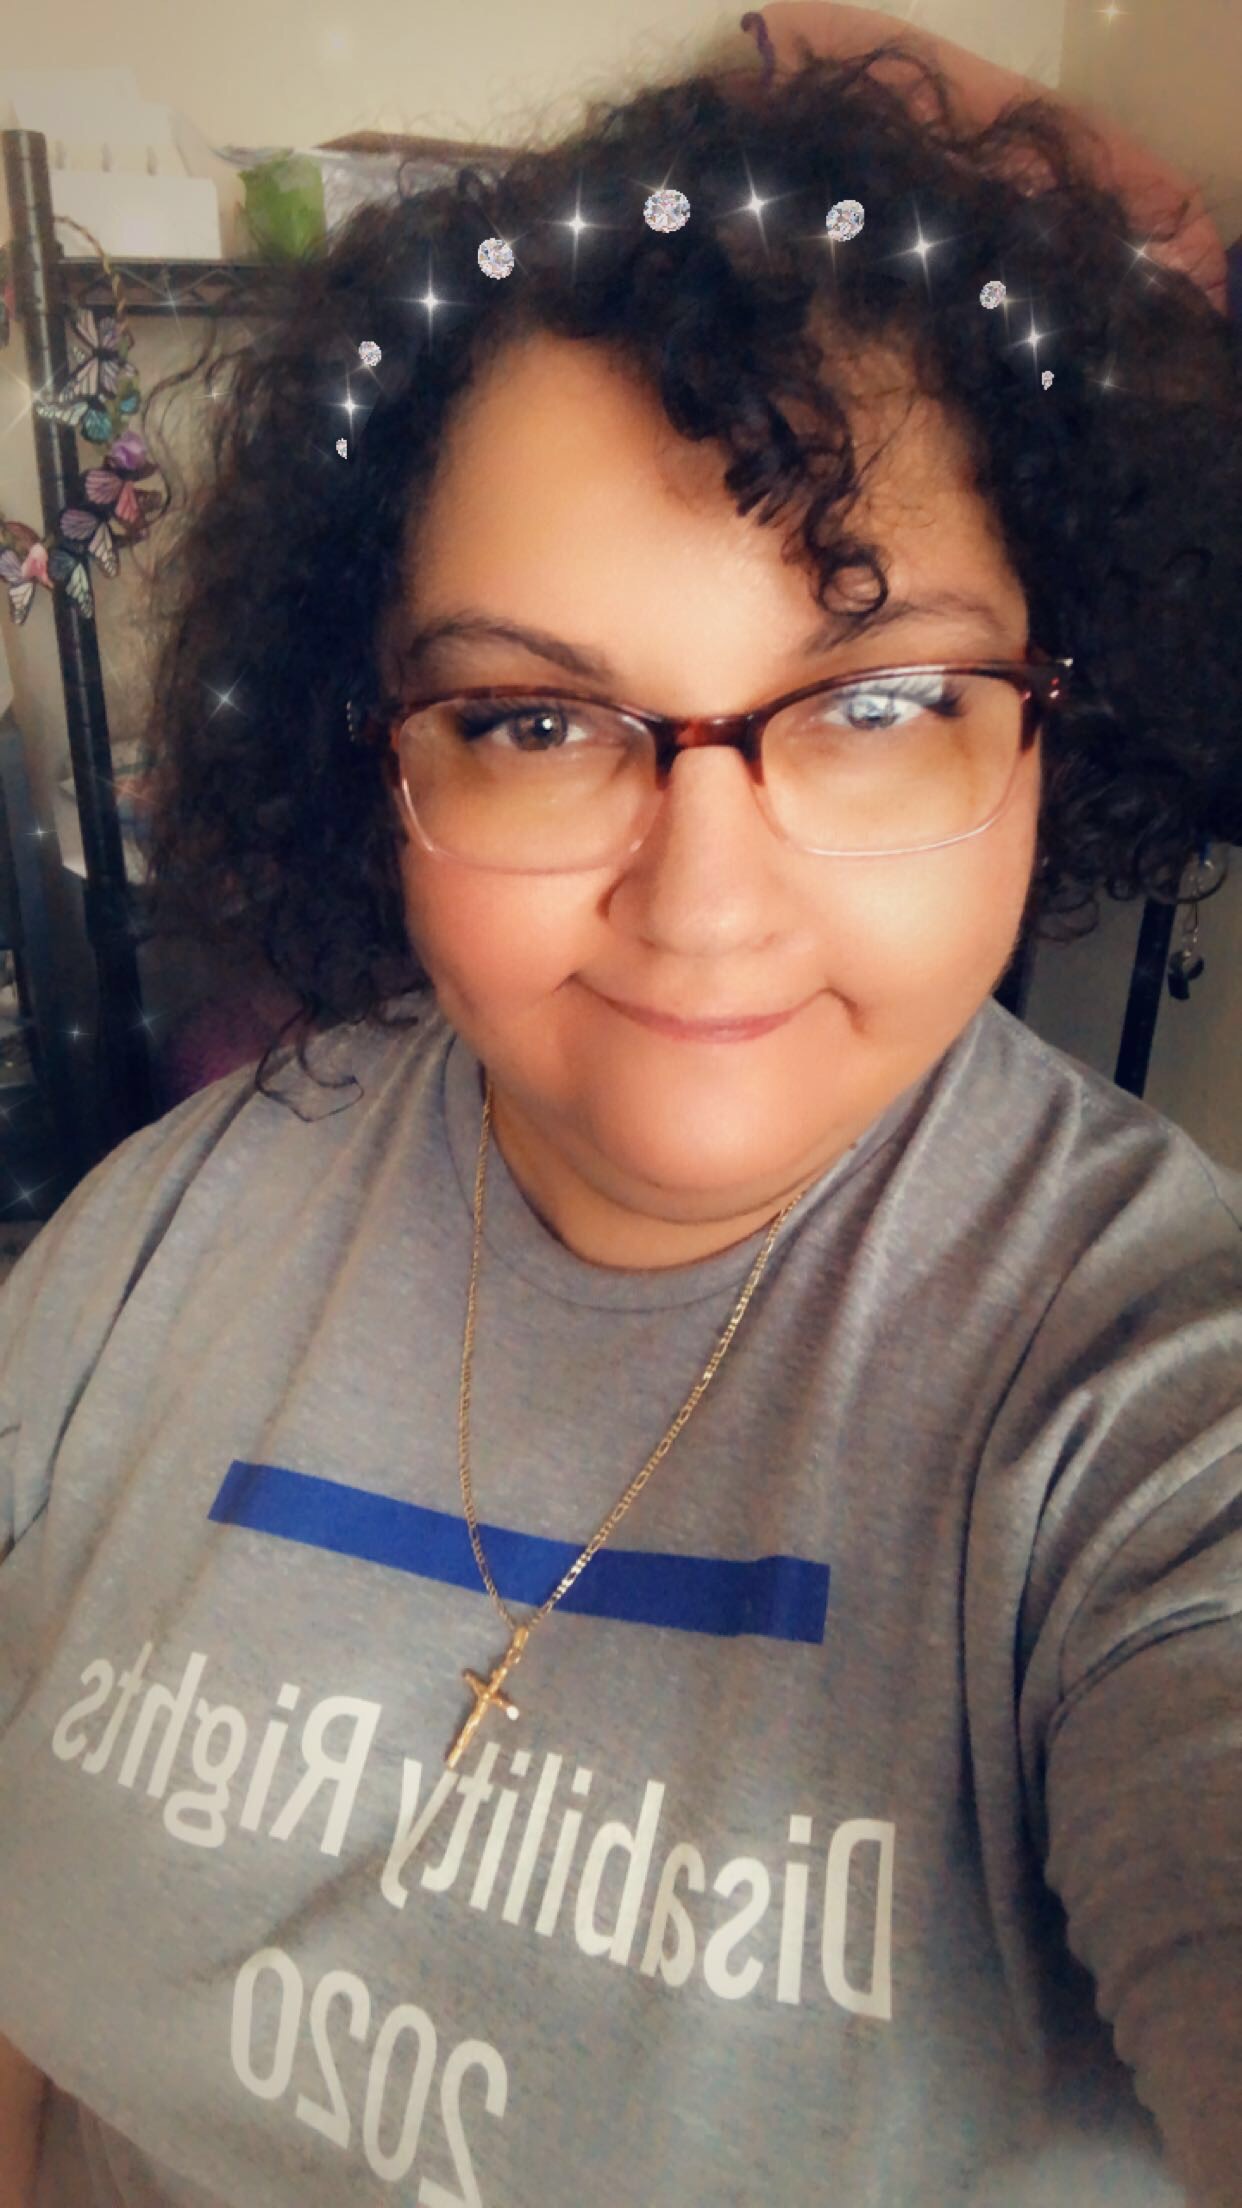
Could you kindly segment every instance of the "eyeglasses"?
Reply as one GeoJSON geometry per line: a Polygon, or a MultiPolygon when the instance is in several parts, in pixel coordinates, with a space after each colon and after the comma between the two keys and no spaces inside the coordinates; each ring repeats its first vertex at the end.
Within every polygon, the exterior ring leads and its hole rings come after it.
{"type": "Polygon", "coordinates": [[[801,851],[833,857],[886,857],[936,849],[981,834],[1007,809],[1021,762],[1050,710],[1063,704],[1072,662],[1031,646],[1024,660],[884,666],[805,686],[746,714],[673,718],[544,686],[478,686],[411,700],[385,700],[363,726],[360,741],[390,737],[384,769],[416,839],[428,853],[488,870],[556,874],[615,865],[637,851],[652,827],[680,751],[714,744],[735,748],[749,767],[755,799],[777,839],[801,851]]]}

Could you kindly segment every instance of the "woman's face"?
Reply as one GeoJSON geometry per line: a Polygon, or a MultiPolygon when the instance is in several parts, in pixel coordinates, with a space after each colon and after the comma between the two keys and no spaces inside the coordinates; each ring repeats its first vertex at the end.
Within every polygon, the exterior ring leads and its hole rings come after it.
{"type": "MultiPolygon", "coordinates": [[[[569,1249],[590,1263],[633,1270],[691,1263],[755,1234],[794,1192],[826,1170],[943,1054],[995,988],[1014,952],[1034,866],[1041,766],[1038,743],[1023,756],[1010,806],[982,835],[914,856],[855,859],[802,854],[769,831],[739,754],[716,748],[682,753],[648,839],[627,862],[586,872],[545,876],[483,871],[405,843],[403,873],[408,932],[444,1013],[493,1076],[493,1138],[533,1210],[569,1249]],[[724,1046],[669,1039],[633,1022],[603,999],[698,1015],[804,1007],[764,1037],[724,1046]]],[[[953,589],[980,599],[981,611],[914,615],[807,660],[797,649],[821,616],[805,569],[781,563],[783,529],[739,519],[723,486],[720,450],[681,442],[654,403],[595,347],[541,337],[505,354],[470,392],[451,426],[429,504],[418,515],[418,581],[391,636],[465,609],[548,631],[609,664],[612,674],[594,682],[512,642],[447,640],[404,676],[405,685],[550,684],[671,715],[738,713],[814,680],[885,664],[1022,657],[1029,637],[1026,601],[944,416],[924,402],[904,422],[904,393],[870,398],[851,420],[861,460],[890,435],[853,526],[881,546],[895,598],[953,589]]]]}

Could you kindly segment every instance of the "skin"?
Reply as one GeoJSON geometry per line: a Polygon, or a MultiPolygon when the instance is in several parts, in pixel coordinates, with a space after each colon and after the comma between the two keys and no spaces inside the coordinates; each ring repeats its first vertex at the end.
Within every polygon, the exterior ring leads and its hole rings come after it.
{"type": "MultiPolygon", "coordinates": [[[[647,842],[622,866],[557,876],[486,872],[405,844],[402,865],[408,934],[444,1013],[493,1077],[493,1143],[544,1227],[587,1264],[623,1270],[682,1267],[749,1239],[848,1150],[891,1103],[939,1060],[995,988],[1015,951],[1036,857],[1042,760],[1039,742],[1023,758],[1010,806],[982,835],[934,852],[860,860],[803,854],[776,840],[756,806],[743,760],[721,749],[683,753],[647,842]],[[673,1040],[636,1025],[592,989],[650,1007],[707,1014],[806,1007],[769,1036],[723,1046],[673,1040]]],[[[550,683],[653,710],[691,714],[742,710],[831,674],[924,660],[1022,657],[1029,611],[990,511],[970,486],[964,448],[946,416],[891,375],[860,376],[850,414],[861,462],[876,460],[853,525],[882,549],[893,594],[950,583],[986,594],[1001,630],[973,616],[920,616],[805,660],[793,650],[822,616],[808,571],[781,559],[788,515],[774,527],[739,518],[723,485],[720,449],[679,440],[656,402],[601,348],[538,335],[513,346],[468,390],[451,421],[429,500],[419,509],[417,579],[387,623],[383,654],[415,623],[467,606],[543,628],[607,656],[617,679],[597,685],[508,643],[451,642],[417,676],[423,685],[550,683]]]]}

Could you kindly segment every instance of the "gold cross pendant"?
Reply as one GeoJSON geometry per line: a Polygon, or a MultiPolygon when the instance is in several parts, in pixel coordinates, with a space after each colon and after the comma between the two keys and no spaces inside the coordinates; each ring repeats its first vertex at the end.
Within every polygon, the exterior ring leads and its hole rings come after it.
{"type": "Polygon", "coordinates": [[[455,1767],[487,1713],[493,1707],[502,1708],[510,1719],[516,1720],[520,1713],[517,1705],[501,1691],[503,1682],[520,1658],[529,1635],[530,1626],[519,1626],[504,1657],[486,1681],[467,1669],[462,1674],[475,1696],[475,1705],[446,1755],[447,1766],[455,1767]]]}

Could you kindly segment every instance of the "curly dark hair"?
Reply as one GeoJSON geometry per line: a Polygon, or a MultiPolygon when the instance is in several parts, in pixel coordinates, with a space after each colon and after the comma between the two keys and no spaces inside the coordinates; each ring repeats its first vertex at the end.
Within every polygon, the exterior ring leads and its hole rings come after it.
{"type": "Polygon", "coordinates": [[[148,910],[153,927],[256,959],[297,1004],[298,1061],[311,1028],[385,1018],[385,1000],[428,983],[406,934],[398,855],[402,831],[377,752],[349,742],[346,703],[379,697],[381,643],[454,401],[508,342],[533,332],[605,342],[643,378],[682,438],[717,441],[739,516],[792,517],[787,540],[818,573],[821,609],[839,573],[862,567],[889,596],[881,550],[847,532],[863,482],[833,364],[883,342],[964,432],[976,487],[994,511],[1042,648],[1074,659],[1068,701],[1047,719],[1038,850],[1022,932],[1063,941],[1046,922],[1090,908],[1083,936],[1099,924],[1096,893],[1176,901],[1184,870],[1211,840],[1241,841],[1242,627],[1238,516],[1242,509],[1242,341],[1190,277],[1135,254],[1126,202],[1101,183],[1100,139],[1083,117],[1041,96],[1020,99],[977,128],[940,69],[896,38],[848,60],[801,51],[787,74],[705,68],[588,105],[580,128],[427,188],[361,207],[308,256],[274,273],[271,306],[230,354],[212,348],[152,392],[211,376],[210,469],[158,574],[151,715],[148,910]],[[336,456],[344,375],[365,336],[381,346],[370,409],[347,466],[336,456]],[[978,295],[996,277],[1026,300],[1047,337],[1038,355],[978,295]],[[693,218],[679,233],[655,234],[640,217],[653,180],[686,192],[693,218]],[[865,207],[865,234],[842,249],[824,250],[825,211],[845,194],[865,207]],[[747,178],[780,183],[780,207],[763,231],[742,208],[747,178]],[[481,241],[517,240],[514,276],[490,282],[476,262],[481,241]],[[596,227],[573,258],[561,224],[576,199],[596,227]],[[937,246],[934,290],[910,245],[918,226],[937,246]],[[919,99],[876,73],[880,62],[916,72],[919,99]],[[444,303],[430,317],[418,300],[430,280],[444,303]]]}

